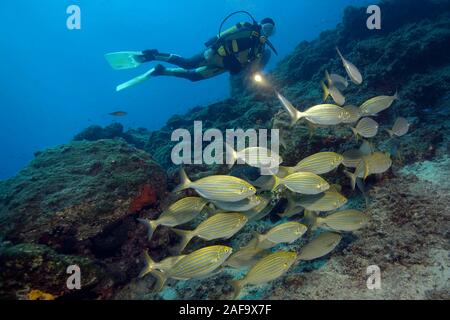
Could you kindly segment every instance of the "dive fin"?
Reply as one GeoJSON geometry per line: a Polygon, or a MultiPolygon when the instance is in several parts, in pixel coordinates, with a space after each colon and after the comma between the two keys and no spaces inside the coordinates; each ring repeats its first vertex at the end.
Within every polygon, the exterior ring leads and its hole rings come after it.
{"type": "Polygon", "coordinates": [[[141,63],[138,58],[142,56],[143,53],[139,51],[129,51],[125,52],[119,52],[109,53],[105,55],[106,59],[111,66],[113,68],[117,70],[123,70],[136,68],[141,65],[141,63]]]}
{"type": "Polygon", "coordinates": [[[153,76],[153,72],[155,71],[155,68],[153,68],[146,73],[141,75],[126,82],[117,86],[116,91],[118,92],[141,83],[149,79],[153,76]]]}

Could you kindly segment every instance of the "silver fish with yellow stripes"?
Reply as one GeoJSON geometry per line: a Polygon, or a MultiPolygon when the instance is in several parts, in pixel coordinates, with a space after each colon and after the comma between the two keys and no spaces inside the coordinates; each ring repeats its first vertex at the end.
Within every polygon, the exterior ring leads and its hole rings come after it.
{"type": "Polygon", "coordinates": [[[326,212],[333,211],[340,208],[345,205],[349,200],[339,192],[335,190],[329,190],[317,195],[300,195],[296,196],[292,194],[288,194],[287,198],[288,202],[287,206],[283,215],[283,217],[291,217],[291,216],[299,213],[303,209],[316,212],[326,212]]]}
{"type": "Polygon", "coordinates": [[[331,185],[321,177],[313,173],[307,172],[299,172],[290,175],[284,178],[279,178],[276,176],[274,176],[275,182],[273,190],[276,190],[279,186],[283,185],[290,190],[297,193],[306,194],[312,195],[321,193],[329,189],[331,185]]]}
{"type": "Polygon", "coordinates": [[[393,136],[401,137],[407,134],[409,130],[410,125],[407,119],[400,117],[398,118],[397,118],[391,130],[387,129],[386,130],[392,139],[393,136]]]}
{"type": "Polygon", "coordinates": [[[339,89],[335,85],[328,71],[326,71],[326,77],[328,85],[328,86],[323,82],[321,82],[322,87],[323,91],[323,101],[326,101],[329,96],[331,96],[333,100],[337,105],[341,106],[345,104],[346,100],[346,99],[339,89]]]}
{"type": "Polygon", "coordinates": [[[300,172],[310,172],[319,175],[328,173],[336,169],[341,164],[344,159],[343,156],[334,152],[321,152],[310,156],[300,161],[294,168],[295,171],[300,172]]]}
{"type": "Polygon", "coordinates": [[[257,241],[252,241],[249,245],[232,254],[228,260],[224,264],[224,266],[232,267],[237,269],[248,268],[254,265],[262,258],[270,254],[270,252],[254,246],[254,242],[257,241]]]}
{"type": "Polygon", "coordinates": [[[339,231],[350,232],[358,230],[366,226],[369,220],[369,216],[358,210],[350,209],[334,213],[325,217],[317,217],[317,226],[324,226],[330,229],[335,231],[339,231]]]}
{"type": "Polygon", "coordinates": [[[351,128],[356,137],[360,136],[366,138],[371,138],[376,136],[378,132],[379,128],[379,124],[374,120],[370,118],[364,118],[360,120],[355,128],[351,128]]]}
{"type": "Polygon", "coordinates": [[[246,164],[253,167],[260,168],[272,168],[277,167],[284,161],[280,155],[273,151],[264,147],[252,147],[237,151],[227,144],[227,147],[230,152],[231,156],[230,163],[230,169],[236,161],[240,164],[246,164]]]}
{"type": "Polygon", "coordinates": [[[246,199],[236,202],[234,202],[212,201],[213,205],[221,210],[225,211],[234,212],[243,212],[248,211],[254,208],[260,204],[263,200],[264,199],[260,196],[258,195],[254,195],[246,199]]]}
{"type": "Polygon", "coordinates": [[[305,234],[307,230],[306,226],[300,223],[292,221],[293,222],[289,222],[283,223],[274,227],[264,234],[255,233],[256,242],[255,246],[262,249],[269,249],[277,245],[282,243],[286,243],[290,244],[294,242],[300,238],[305,234]]]}
{"type": "Polygon", "coordinates": [[[334,86],[338,88],[340,90],[344,90],[347,88],[349,84],[346,78],[342,77],[341,75],[335,74],[331,73],[333,74],[329,74],[329,77],[334,86]]]}
{"type": "Polygon", "coordinates": [[[210,275],[224,263],[232,253],[232,247],[224,246],[216,245],[218,246],[211,246],[200,249],[189,254],[180,260],[171,268],[162,272],[158,270],[152,270],[152,275],[156,277],[157,281],[154,290],[156,292],[160,291],[164,286],[167,280],[167,279],[186,280],[204,277],[210,275]]]}
{"type": "Polygon", "coordinates": [[[323,257],[333,251],[341,241],[342,237],[340,234],[332,232],[326,232],[319,235],[319,236],[303,247],[298,257],[299,260],[308,261],[323,257]]]}
{"type": "Polygon", "coordinates": [[[170,269],[179,261],[187,255],[181,255],[177,256],[169,257],[157,263],[152,260],[148,253],[148,251],[144,251],[145,266],[144,267],[141,272],[139,276],[141,278],[148,274],[153,272],[154,270],[158,270],[162,272],[166,272],[170,269]]]}
{"type": "Polygon", "coordinates": [[[170,227],[174,227],[188,222],[192,220],[200,214],[204,210],[207,203],[205,199],[198,197],[186,197],[176,202],[163,211],[159,218],[155,220],[141,219],[137,220],[148,227],[148,237],[150,241],[153,234],[157,227],[161,225],[170,227]]]}
{"type": "Polygon", "coordinates": [[[171,229],[182,238],[180,244],[177,249],[181,253],[193,237],[197,237],[209,241],[217,239],[226,239],[230,238],[240,230],[247,223],[248,219],[244,214],[238,213],[218,213],[204,221],[193,230],[187,230],[171,229]]]}
{"type": "Polygon", "coordinates": [[[366,179],[370,175],[376,174],[380,174],[384,173],[390,169],[392,165],[392,160],[389,154],[377,151],[367,156],[363,156],[359,164],[356,168],[354,173],[351,173],[345,170],[345,174],[351,179],[351,183],[353,190],[355,187],[357,177],[358,178],[366,179]]]}
{"type": "Polygon", "coordinates": [[[270,213],[275,205],[275,203],[273,203],[271,194],[260,194],[262,195],[257,195],[259,196],[261,200],[260,204],[250,210],[243,212],[247,217],[250,221],[256,221],[262,219],[270,213]]]}
{"type": "Polygon", "coordinates": [[[227,202],[235,202],[243,200],[252,196],[256,193],[256,189],[252,185],[245,181],[236,177],[231,176],[219,175],[211,176],[200,179],[194,182],[190,181],[184,170],[182,168],[180,172],[181,184],[173,192],[178,192],[190,188],[194,189],[198,194],[204,198],[211,200],[227,202]]]}
{"type": "Polygon", "coordinates": [[[387,109],[392,105],[394,101],[398,99],[398,95],[396,92],[394,96],[378,96],[370,99],[364,103],[360,106],[360,111],[362,116],[371,116],[376,115],[381,112],[387,109]]]}
{"type": "Polygon", "coordinates": [[[362,84],[363,80],[363,78],[360,72],[356,66],[346,59],[345,59],[340,50],[336,47],[337,52],[341,59],[345,69],[352,82],[358,85],[362,84]]]}
{"type": "Polygon", "coordinates": [[[310,122],[317,125],[326,125],[324,126],[336,125],[342,123],[348,116],[347,112],[343,108],[336,105],[329,104],[325,104],[314,106],[310,108],[304,112],[301,112],[294,107],[286,98],[279,93],[277,93],[277,97],[281,102],[283,106],[290,116],[292,125],[298,122],[300,119],[305,118],[310,122]]]}
{"type": "Polygon", "coordinates": [[[237,299],[239,297],[242,290],[246,285],[258,285],[272,281],[284,275],[296,261],[298,253],[281,251],[269,255],[263,258],[252,267],[243,279],[239,280],[234,280],[229,282],[233,287],[234,291],[233,295],[233,299],[237,299]]]}
{"type": "Polygon", "coordinates": [[[343,123],[348,124],[352,124],[358,122],[361,118],[361,114],[359,108],[353,105],[348,105],[343,107],[343,108],[347,113],[348,117],[346,117],[343,121],[343,123]]]}

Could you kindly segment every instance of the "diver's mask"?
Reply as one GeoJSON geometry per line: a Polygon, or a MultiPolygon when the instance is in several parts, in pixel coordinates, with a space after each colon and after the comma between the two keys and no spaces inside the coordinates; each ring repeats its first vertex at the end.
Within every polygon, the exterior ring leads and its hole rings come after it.
{"type": "Polygon", "coordinates": [[[261,28],[261,32],[264,37],[268,38],[274,35],[276,31],[275,25],[274,25],[270,23],[264,23],[266,24],[262,24],[261,28]]]}

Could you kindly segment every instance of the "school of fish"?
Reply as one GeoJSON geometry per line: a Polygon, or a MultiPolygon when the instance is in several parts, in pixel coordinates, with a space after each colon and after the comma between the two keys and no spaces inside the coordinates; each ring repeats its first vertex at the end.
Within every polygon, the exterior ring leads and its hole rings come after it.
{"type": "MultiPolygon", "coordinates": [[[[285,97],[276,90],[276,96],[291,119],[290,125],[294,126],[302,120],[313,126],[346,126],[356,139],[363,138],[360,148],[347,150],[342,153],[324,151],[306,157],[293,166],[284,166],[282,157],[262,147],[247,148],[239,151],[232,149],[232,166],[236,164],[260,168],[278,168],[273,174],[261,176],[255,182],[243,177],[227,175],[214,175],[191,181],[184,169],[180,169],[180,185],[173,190],[174,194],[182,195],[187,188],[195,192],[197,196],[186,196],[167,207],[156,220],[138,219],[147,228],[150,241],[159,225],[170,229],[179,236],[179,244],[172,250],[174,254],[158,262],[152,261],[151,252],[144,252],[145,265],[138,277],[151,275],[157,280],[153,291],[158,292],[164,287],[169,279],[179,280],[202,279],[225,272],[229,268],[246,270],[244,277],[229,281],[232,300],[241,297],[247,286],[266,284],[283,276],[297,264],[325,257],[335,250],[343,238],[343,233],[358,231],[369,223],[371,217],[363,211],[345,207],[349,201],[342,193],[341,186],[326,180],[323,175],[337,174],[340,167],[345,167],[342,171],[349,179],[351,188],[363,185],[368,176],[386,173],[392,166],[391,155],[376,149],[368,140],[380,134],[380,124],[373,118],[390,107],[399,98],[398,94],[373,97],[359,106],[346,104],[345,90],[352,84],[359,85],[363,84],[363,76],[356,66],[352,63],[336,48],[337,53],[348,76],[325,72],[325,79],[320,84],[323,90],[323,103],[300,111],[285,97]],[[227,241],[233,237],[249,224],[265,218],[268,214],[278,214],[282,220],[271,228],[260,232],[254,232],[252,238],[246,245],[239,248],[232,248],[227,241]],[[189,249],[192,238],[197,238],[204,244],[201,248],[193,251],[189,249]],[[197,227],[188,229],[179,227],[202,217],[197,227]],[[286,204],[282,213],[273,211],[283,198],[286,204]],[[216,245],[218,240],[227,244],[216,245]],[[330,97],[334,104],[326,103],[330,97]]],[[[407,119],[399,117],[389,129],[385,129],[391,140],[408,134],[410,126],[407,119]]]]}

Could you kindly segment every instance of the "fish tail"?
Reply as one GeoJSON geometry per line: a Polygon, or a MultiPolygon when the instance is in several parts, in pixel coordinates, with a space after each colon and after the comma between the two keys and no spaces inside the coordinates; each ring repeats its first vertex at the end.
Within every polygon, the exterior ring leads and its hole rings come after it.
{"type": "Polygon", "coordinates": [[[255,240],[254,244],[254,248],[257,248],[263,241],[263,237],[260,233],[256,232],[253,232],[253,235],[255,240]]]}
{"type": "Polygon", "coordinates": [[[180,170],[180,185],[179,185],[172,191],[176,193],[182,191],[189,188],[192,182],[191,182],[184,169],[182,167],[180,170]]]}
{"type": "Polygon", "coordinates": [[[393,139],[394,133],[393,131],[389,129],[385,129],[389,135],[391,139],[392,137],[393,139]]]}
{"type": "Polygon", "coordinates": [[[147,227],[148,240],[151,241],[153,234],[156,229],[159,225],[159,223],[155,220],[141,219],[137,219],[138,221],[147,227]]]}
{"type": "Polygon", "coordinates": [[[356,173],[352,173],[346,170],[344,172],[347,177],[350,178],[351,182],[352,191],[353,190],[355,190],[356,184],[356,177],[357,179],[356,173]]]}
{"type": "Polygon", "coordinates": [[[306,113],[298,111],[299,110],[296,110],[295,115],[292,120],[291,125],[295,125],[298,121],[306,116],[306,113]]]}
{"type": "Polygon", "coordinates": [[[318,226],[317,220],[318,218],[317,216],[314,212],[309,210],[305,210],[304,215],[305,221],[307,225],[309,230],[315,230],[318,226]]]}
{"type": "Polygon", "coordinates": [[[351,129],[357,140],[358,140],[359,135],[357,129],[352,127],[351,128],[351,129]]]}
{"type": "Polygon", "coordinates": [[[167,280],[167,276],[162,272],[157,270],[154,270],[150,273],[156,278],[156,282],[154,287],[153,292],[160,292],[164,286],[167,280]]]}
{"type": "Polygon", "coordinates": [[[343,61],[344,59],[344,58],[339,48],[336,46],[336,48],[335,48],[338,54],[343,61]]]}
{"type": "Polygon", "coordinates": [[[394,95],[394,100],[398,100],[399,98],[398,90],[397,89],[394,95]]]}
{"type": "Polygon", "coordinates": [[[226,154],[226,158],[229,170],[230,169],[234,166],[235,163],[238,159],[238,154],[234,147],[229,144],[230,143],[225,142],[226,154]]]}
{"type": "Polygon", "coordinates": [[[277,176],[275,175],[273,175],[274,183],[271,191],[273,192],[277,190],[277,188],[281,185],[283,180],[277,176]]]}
{"type": "Polygon", "coordinates": [[[243,287],[242,281],[240,280],[231,280],[228,282],[233,288],[233,295],[232,299],[235,300],[239,297],[243,287]]]}
{"type": "Polygon", "coordinates": [[[181,253],[186,247],[190,241],[193,237],[193,232],[188,230],[172,229],[177,235],[181,237],[181,240],[179,244],[175,249],[177,252],[181,253]]]}
{"type": "Polygon", "coordinates": [[[301,213],[302,209],[298,207],[291,193],[288,193],[286,198],[288,202],[285,210],[283,214],[279,214],[279,216],[288,218],[293,216],[296,214],[301,213]]]}
{"type": "Polygon", "coordinates": [[[147,250],[145,250],[144,253],[145,265],[143,269],[141,271],[139,275],[139,278],[142,278],[153,271],[155,266],[155,262],[153,261],[149,255],[147,250]]]}
{"type": "Polygon", "coordinates": [[[325,101],[326,101],[330,94],[329,89],[323,81],[321,81],[321,84],[323,92],[322,100],[325,101]]]}

